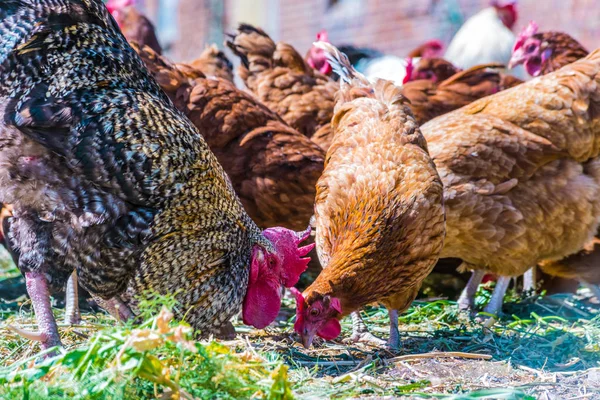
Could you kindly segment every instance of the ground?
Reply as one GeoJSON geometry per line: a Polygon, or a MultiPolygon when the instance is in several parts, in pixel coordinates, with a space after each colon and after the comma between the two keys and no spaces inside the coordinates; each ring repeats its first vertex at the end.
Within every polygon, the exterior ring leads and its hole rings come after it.
{"type": "MultiPolygon", "coordinates": [[[[515,399],[600,399],[600,315],[596,301],[586,291],[576,294],[518,298],[513,292],[505,308],[505,316],[487,327],[474,321],[470,315],[459,312],[454,302],[443,299],[426,299],[415,302],[400,319],[403,348],[395,353],[361,344],[348,345],[342,342],[350,333],[350,321],[343,321],[343,336],[334,342],[318,341],[312,349],[304,349],[297,341],[292,329],[294,308],[293,300],[286,298],[279,322],[265,331],[255,331],[236,323],[239,337],[232,341],[194,341],[184,326],[172,320],[168,310],[175,306],[171,299],[158,297],[146,304],[146,322],[140,326],[117,324],[102,312],[85,312],[82,325],[72,327],[60,326],[65,350],[55,358],[40,360],[37,347],[6,329],[7,324],[31,328],[34,321],[26,299],[0,305],[0,398],[59,399],[65,398],[124,399],[148,398],[219,399],[257,398],[273,399],[376,398],[515,399]]],[[[373,334],[386,338],[387,334],[387,313],[380,307],[369,307],[362,313],[373,334]]],[[[489,288],[483,287],[477,300],[483,303],[489,295],[489,288]]],[[[15,269],[9,269],[0,279],[14,275],[15,269]]],[[[56,317],[61,320],[63,310],[56,308],[56,317]]]]}

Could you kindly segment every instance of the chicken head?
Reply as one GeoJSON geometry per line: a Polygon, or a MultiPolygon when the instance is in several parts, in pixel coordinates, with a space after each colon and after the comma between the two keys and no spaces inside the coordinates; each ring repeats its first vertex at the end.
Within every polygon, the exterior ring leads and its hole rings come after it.
{"type": "Polygon", "coordinates": [[[299,244],[308,238],[311,232],[310,226],[306,231],[297,232],[281,227],[264,229],[263,234],[273,247],[268,249],[260,245],[255,245],[252,252],[249,281],[244,301],[242,314],[244,323],[259,329],[264,328],[274,321],[280,309],[281,301],[281,286],[291,287],[297,283],[301,275],[307,268],[310,258],[305,256],[315,247],[314,243],[299,248],[299,244]]]}
{"type": "Polygon", "coordinates": [[[548,48],[544,48],[540,39],[534,36],[538,30],[538,25],[532,20],[523,30],[519,35],[513,48],[513,52],[508,67],[513,68],[518,65],[523,64],[528,74],[535,77],[540,75],[542,64],[552,55],[552,49],[548,48]]]}
{"type": "MultiPolygon", "coordinates": [[[[332,68],[328,61],[324,51],[314,46],[312,46],[307,55],[306,60],[309,66],[323,74],[329,76],[332,72],[332,68]]],[[[327,30],[322,29],[317,35],[317,41],[321,41],[329,43],[327,30]]]]}
{"type": "Polygon", "coordinates": [[[341,326],[338,318],[341,316],[342,310],[341,303],[339,299],[328,295],[320,296],[307,300],[301,292],[295,288],[290,288],[291,292],[295,295],[297,305],[296,316],[296,321],[294,325],[294,330],[301,336],[304,347],[308,349],[311,345],[315,334],[326,340],[331,340],[336,338],[341,332],[341,326]]]}

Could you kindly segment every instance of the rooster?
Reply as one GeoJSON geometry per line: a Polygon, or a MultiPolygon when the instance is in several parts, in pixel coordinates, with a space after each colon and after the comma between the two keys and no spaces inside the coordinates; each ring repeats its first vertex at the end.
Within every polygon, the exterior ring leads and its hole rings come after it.
{"type": "MultiPolygon", "coordinates": [[[[491,0],[491,6],[481,11],[469,19],[456,34],[450,43],[444,57],[448,61],[460,68],[467,69],[481,64],[498,63],[507,65],[511,57],[512,48],[516,38],[512,31],[518,17],[516,0],[491,0]]],[[[524,79],[524,74],[521,68],[512,72],[518,77],[524,79]]]]}
{"type": "Polygon", "coordinates": [[[596,232],[600,218],[600,91],[600,50],[586,58],[552,73],[474,102],[467,106],[432,120],[421,127],[437,169],[444,183],[444,196],[447,220],[447,235],[442,257],[455,257],[464,260],[463,268],[475,271],[461,299],[461,307],[473,307],[473,293],[486,270],[499,276],[493,295],[485,311],[496,315],[499,311],[511,277],[518,276],[543,260],[558,260],[580,250],[596,232]]]}
{"type": "Polygon", "coordinates": [[[551,32],[538,32],[538,25],[532,20],[523,30],[520,34],[514,46],[512,56],[508,67],[513,68],[518,65],[524,65],[526,72],[534,77],[546,74],[559,69],[588,55],[589,53],[579,42],[566,33],[550,31],[551,32]]]}
{"type": "Polygon", "coordinates": [[[399,88],[389,81],[380,80],[372,84],[352,67],[346,57],[330,44],[319,42],[315,45],[326,51],[333,68],[341,77],[332,126],[334,131],[333,142],[327,153],[327,161],[323,175],[318,181],[315,208],[317,252],[324,269],[314,282],[302,293],[296,290],[297,310],[295,329],[301,336],[305,347],[309,347],[315,334],[331,340],[340,334],[339,318],[353,313],[355,341],[371,337],[365,330],[358,313],[361,307],[379,300],[389,309],[390,321],[389,347],[399,348],[398,313],[404,311],[415,298],[423,280],[431,271],[443,246],[444,234],[444,210],[442,202],[442,184],[427,150],[427,146],[399,88]]]}
{"type": "MultiPolygon", "coordinates": [[[[282,286],[294,286],[309,260],[304,256],[312,246],[297,248],[311,231],[299,233],[282,228],[259,229],[244,210],[226,174],[196,128],[170,102],[126,40],[100,0],[6,0],[0,6],[0,76],[1,118],[0,133],[0,202],[14,205],[9,238],[19,253],[19,269],[24,273],[40,332],[23,332],[30,338],[40,340],[44,349],[61,343],[50,305],[49,287],[62,287],[75,268],[82,286],[110,306],[121,302],[120,295],[128,288],[141,297],[148,291],[173,294],[179,303],[176,313],[205,335],[220,329],[241,309],[244,322],[257,327],[266,327],[278,313],[282,286]]],[[[130,315],[122,307],[119,315],[130,315]]]]}

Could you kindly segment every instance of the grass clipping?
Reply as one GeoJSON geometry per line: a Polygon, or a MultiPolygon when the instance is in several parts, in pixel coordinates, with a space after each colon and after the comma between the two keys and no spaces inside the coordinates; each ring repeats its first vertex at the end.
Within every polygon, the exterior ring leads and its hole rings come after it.
{"type": "Polygon", "coordinates": [[[293,398],[287,375],[287,367],[278,363],[269,363],[253,353],[237,354],[224,345],[214,342],[202,344],[191,339],[191,328],[174,320],[169,308],[163,307],[155,318],[150,318],[142,325],[134,328],[130,326],[108,328],[98,332],[83,346],[62,353],[58,356],[40,362],[40,354],[17,362],[8,367],[0,369],[0,398],[47,399],[79,398],[92,399],[116,398],[207,399],[211,398],[228,399],[252,398],[273,400],[293,398]]]}

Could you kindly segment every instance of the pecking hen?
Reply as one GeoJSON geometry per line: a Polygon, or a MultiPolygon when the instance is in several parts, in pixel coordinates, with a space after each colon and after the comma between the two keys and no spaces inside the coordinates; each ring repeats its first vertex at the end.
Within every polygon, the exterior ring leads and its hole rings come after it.
{"type": "MultiPolygon", "coordinates": [[[[0,125],[0,201],[14,205],[9,238],[19,253],[19,267],[24,274],[40,331],[26,336],[41,340],[44,348],[61,344],[49,301],[49,287],[62,287],[75,269],[83,287],[109,306],[121,303],[118,296],[128,288],[139,296],[150,290],[173,294],[179,303],[176,313],[205,335],[220,329],[241,310],[245,322],[261,328],[273,321],[280,307],[281,286],[294,286],[309,260],[303,257],[313,246],[298,248],[299,243],[309,235],[309,230],[299,234],[281,227],[261,231],[244,210],[221,166],[196,128],[168,99],[130,46],[100,0],[8,0],[0,3],[0,92],[2,121],[0,125]]],[[[127,316],[131,313],[122,308],[118,315],[127,316]]]]}
{"type": "Polygon", "coordinates": [[[327,150],[331,140],[330,125],[334,104],[334,97],[339,87],[338,83],[310,67],[293,47],[283,42],[275,44],[263,30],[247,24],[240,24],[236,33],[227,41],[227,45],[241,60],[239,73],[249,90],[253,92],[260,101],[283,118],[285,122],[327,150]]]}
{"type": "Polygon", "coordinates": [[[332,65],[341,78],[332,125],[335,134],[327,155],[325,170],[318,182],[315,208],[317,252],[324,269],[314,282],[302,293],[295,291],[297,306],[295,329],[301,336],[305,346],[309,347],[315,334],[331,340],[340,334],[340,318],[352,313],[355,321],[354,339],[359,340],[368,335],[358,313],[361,307],[378,300],[388,308],[391,320],[389,345],[393,348],[399,347],[398,313],[404,311],[416,296],[423,280],[433,267],[443,246],[445,228],[442,184],[427,150],[427,145],[399,88],[389,81],[380,80],[373,84],[353,69],[346,57],[330,44],[317,42],[329,54],[332,65]]]}
{"type": "Polygon", "coordinates": [[[555,72],[479,100],[467,106],[432,120],[421,127],[433,159],[444,183],[444,196],[447,220],[446,240],[442,256],[461,258],[464,262],[463,267],[475,271],[460,300],[462,308],[472,306],[473,294],[485,270],[501,276],[486,311],[495,314],[500,310],[504,294],[511,277],[520,275],[543,260],[558,260],[580,250],[596,234],[600,213],[600,51],[588,57],[555,72]]]}

